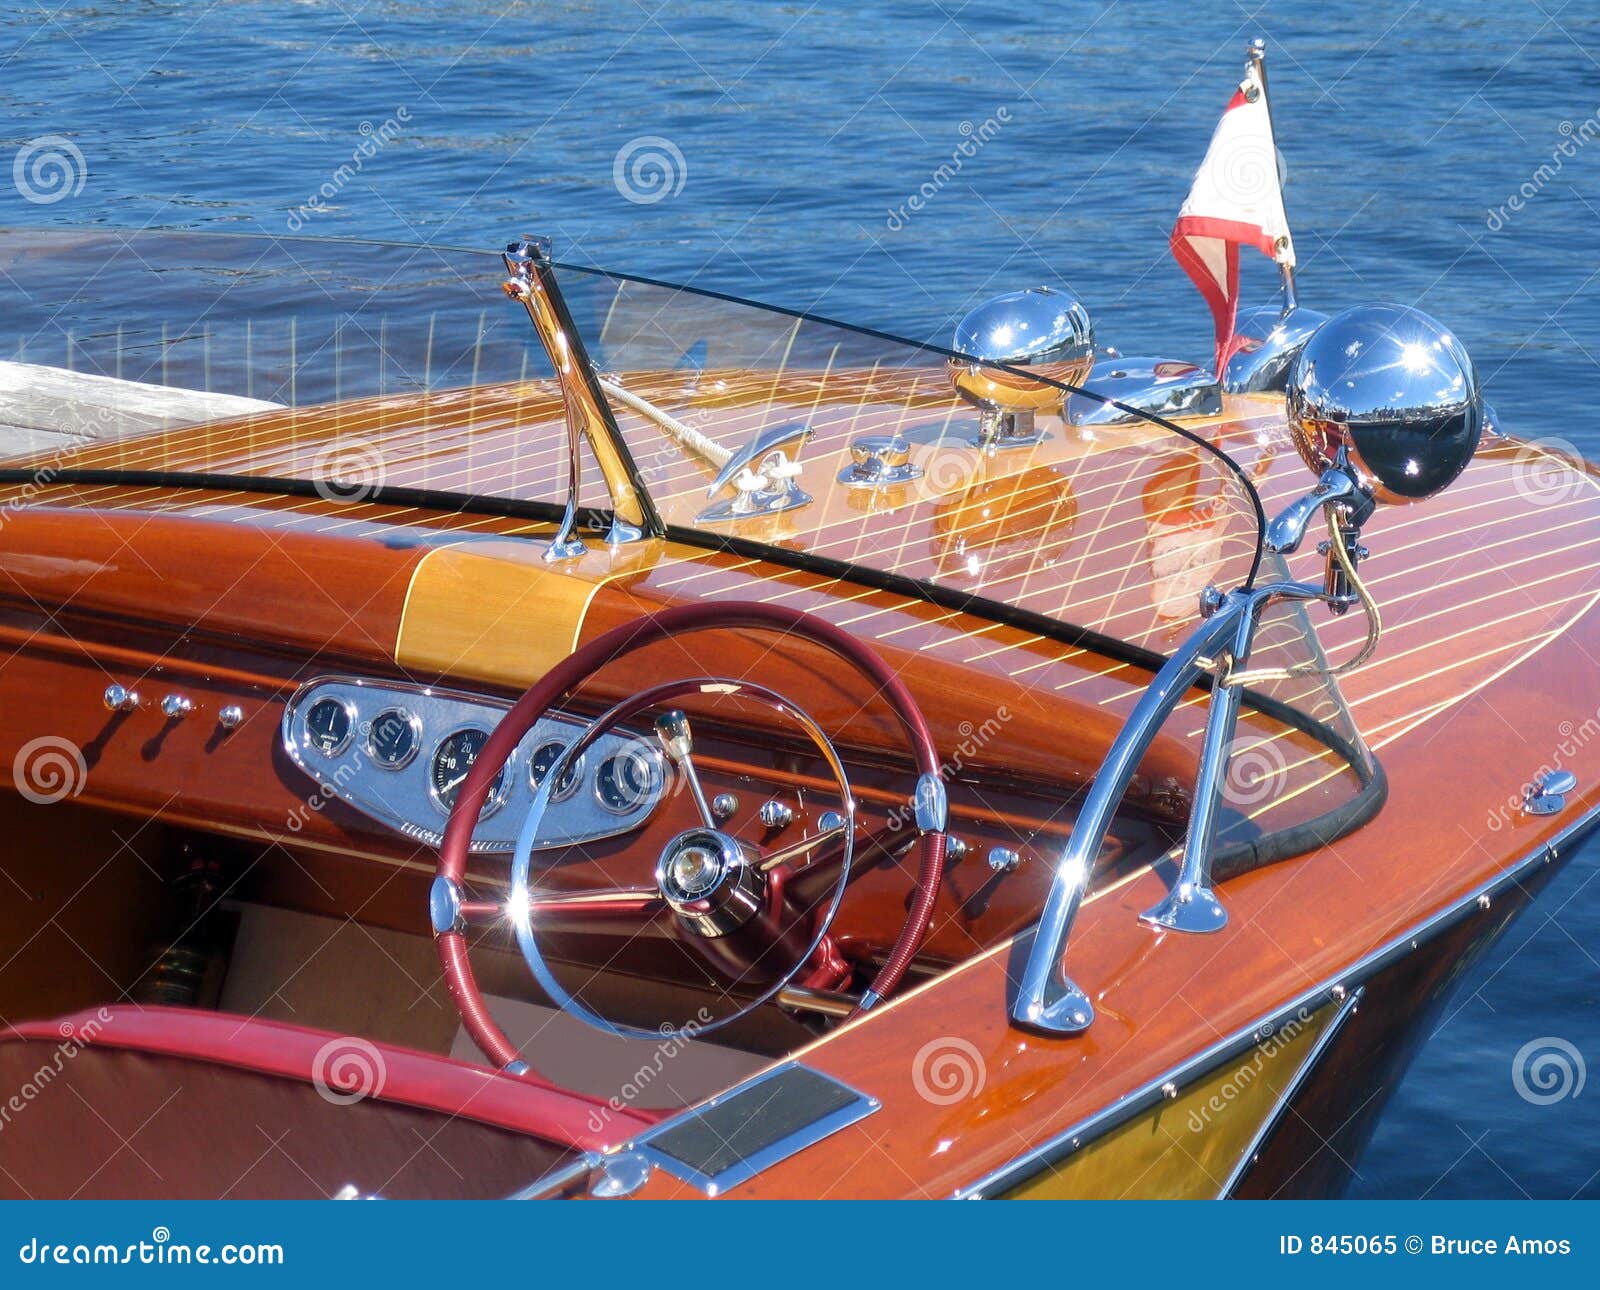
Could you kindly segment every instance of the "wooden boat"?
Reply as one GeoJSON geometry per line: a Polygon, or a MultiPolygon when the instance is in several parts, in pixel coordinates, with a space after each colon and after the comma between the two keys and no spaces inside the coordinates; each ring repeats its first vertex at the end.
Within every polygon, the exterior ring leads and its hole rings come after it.
{"type": "Polygon", "coordinates": [[[90,246],[43,234],[10,255],[13,283],[93,262],[138,297],[191,302],[188,360],[91,312],[56,362],[175,385],[216,385],[286,406],[9,459],[0,478],[0,756],[13,770],[0,932],[0,1194],[11,1196],[845,1197],[1317,1195],[1339,1189],[1432,1009],[1597,819],[1600,498],[1589,468],[1488,429],[1469,359],[1432,323],[1355,310],[1297,339],[1279,387],[1250,390],[1191,366],[1104,356],[1082,331],[1070,298],[1019,292],[976,319],[963,347],[942,351],[677,287],[557,265],[533,242],[492,260],[419,249],[102,236],[90,246]],[[1361,409],[1330,395],[1332,352],[1396,342],[1407,374],[1361,409]],[[269,251],[327,295],[321,334],[249,294],[269,251]],[[977,352],[996,316],[1067,331],[1043,354],[977,352]],[[1340,676],[1366,642],[1365,595],[1383,615],[1377,654],[1340,676]],[[414,389],[384,388],[384,362],[405,349],[414,389]]]}

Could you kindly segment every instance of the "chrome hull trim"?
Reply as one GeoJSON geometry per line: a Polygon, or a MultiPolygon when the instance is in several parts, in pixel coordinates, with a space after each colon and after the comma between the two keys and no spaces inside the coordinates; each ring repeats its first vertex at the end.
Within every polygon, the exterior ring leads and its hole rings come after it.
{"type": "MultiPolygon", "coordinates": [[[[1164,1086],[1171,1084],[1181,1088],[1262,1042],[1261,1035],[1271,1033],[1296,1014],[1344,1000],[1384,968],[1411,953],[1458,922],[1488,907],[1484,904],[1541,865],[1553,864],[1600,823],[1599,805],[1493,879],[1479,886],[1461,899],[1352,965],[1346,972],[1307,991],[1252,1024],[1209,1046],[1194,1058],[1160,1074],[1130,1094],[1011,1161],[952,1193],[954,1199],[985,1199],[1004,1194],[1166,1098],[1164,1086]]],[[[1303,1068],[1308,1075],[1312,1068],[1310,1061],[1303,1068]]]]}

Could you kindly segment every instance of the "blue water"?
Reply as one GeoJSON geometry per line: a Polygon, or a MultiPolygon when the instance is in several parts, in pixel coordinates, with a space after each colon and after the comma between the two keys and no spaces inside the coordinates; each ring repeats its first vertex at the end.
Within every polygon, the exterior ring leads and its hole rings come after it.
{"type": "MultiPolygon", "coordinates": [[[[1252,35],[1265,34],[1304,302],[1326,310],[1378,297],[1416,304],[1451,323],[1472,350],[1505,426],[1600,454],[1600,137],[1600,13],[1587,3],[1277,5],[1254,21],[1237,5],[1078,4],[424,3],[51,3],[11,3],[0,16],[0,161],[44,136],[64,136],[79,152],[59,201],[0,190],[0,224],[93,224],[395,238],[494,246],[523,230],[553,235],[559,256],[722,289],[922,338],[946,338],[955,318],[991,292],[1044,281],[1067,281],[1091,306],[1102,339],[1130,351],[1202,358],[1209,350],[1209,318],[1166,251],[1169,226],[1252,35]],[[974,152],[947,181],[935,177],[965,140],[974,152]],[[649,187],[650,155],[666,158],[665,188],[649,187]]],[[[1389,1109],[1351,1187],[1362,1196],[1600,1196],[1600,1085],[1541,1106],[1517,1094],[1512,1059],[1529,1041],[1552,1036],[1600,1062],[1600,913],[1592,890],[1600,849],[1585,849],[1464,985],[1389,1109]]],[[[1246,295],[1271,289],[1271,266],[1251,256],[1246,295]]]]}

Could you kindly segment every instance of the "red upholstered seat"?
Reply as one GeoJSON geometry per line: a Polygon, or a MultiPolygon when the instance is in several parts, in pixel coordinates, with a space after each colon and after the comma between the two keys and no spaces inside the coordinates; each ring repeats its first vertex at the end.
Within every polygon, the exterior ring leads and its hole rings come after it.
{"type": "Polygon", "coordinates": [[[0,1110],[0,1147],[8,1147],[0,1191],[18,1195],[165,1196],[328,1195],[347,1182],[394,1197],[504,1195],[577,1150],[597,1149],[625,1139],[652,1123],[655,1117],[551,1086],[533,1077],[516,1076],[442,1056],[273,1021],[193,1009],[123,1005],[0,1029],[0,1087],[22,1091],[0,1110]]]}

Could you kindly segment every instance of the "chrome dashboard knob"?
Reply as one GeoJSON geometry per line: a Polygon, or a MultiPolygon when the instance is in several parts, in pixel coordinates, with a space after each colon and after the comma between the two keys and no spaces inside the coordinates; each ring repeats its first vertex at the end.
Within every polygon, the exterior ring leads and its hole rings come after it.
{"type": "Polygon", "coordinates": [[[175,721],[183,719],[192,713],[194,706],[193,701],[184,695],[169,692],[161,701],[160,708],[164,716],[169,720],[175,721]]]}
{"type": "Polygon", "coordinates": [[[106,687],[102,697],[103,704],[107,710],[117,713],[131,712],[139,706],[140,698],[136,691],[130,690],[118,683],[112,683],[106,687]]]}
{"type": "Polygon", "coordinates": [[[767,799],[759,808],[758,817],[762,825],[770,830],[784,829],[793,821],[794,811],[789,805],[775,799],[767,799]]]}

